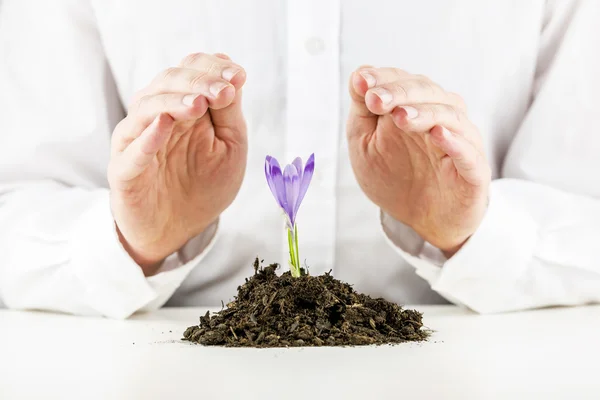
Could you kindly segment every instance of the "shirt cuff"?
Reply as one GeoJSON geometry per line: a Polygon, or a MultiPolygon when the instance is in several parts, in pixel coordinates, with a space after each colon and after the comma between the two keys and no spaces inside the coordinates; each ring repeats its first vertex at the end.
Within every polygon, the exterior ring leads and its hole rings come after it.
{"type": "Polygon", "coordinates": [[[401,254],[412,266],[416,268],[416,273],[429,282],[437,278],[440,272],[440,268],[446,260],[445,257],[441,251],[422,239],[412,228],[398,221],[385,212],[381,211],[380,218],[382,227],[385,237],[389,244],[401,254]]]}
{"type": "Polygon", "coordinates": [[[455,255],[445,263],[437,279],[431,283],[434,290],[455,302],[461,303],[480,313],[488,313],[508,311],[507,305],[512,304],[514,299],[506,298],[515,294],[506,290],[507,287],[513,287],[526,279],[527,268],[534,256],[534,252],[538,238],[538,225],[523,205],[500,192],[497,185],[492,184],[488,209],[478,229],[455,255]]]}
{"type": "Polygon", "coordinates": [[[489,204],[483,219],[477,230],[453,257],[446,259],[440,251],[422,240],[415,231],[382,212],[382,228],[389,243],[416,269],[416,273],[428,281],[432,289],[453,303],[463,305],[481,313],[487,313],[506,310],[502,300],[508,295],[500,289],[518,283],[532,257],[538,234],[538,228],[534,220],[522,206],[501,193],[492,184],[489,204]]]}
{"type": "Polygon", "coordinates": [[[81,215],[72,232],[71,245],[72,262],[76,267],[76,275],[86,289],[84,301],[100,314],[112,318],[123,319],[142,309],[158,308],[164,304],[193,268],[210,249],[215,241],[217,227],[216,223],[199,236],[191,240],[181,250],[167,258],[156,275],[146,278],[142,270],[123,247],[119,240],[111,210],[108,191],[101,193],[94,201],[90,208],[81,215]]]}
{"type": "Polygon", "coordinates": [[[189,274],[212,248],[217,240],[219,219],[212,224],[201,234],[191,239],[177,252],[169,256],[155,275],[147,278],[149,283],[158,294],[156,298],[141,309],[144,311],[150,311],[155,310],[164,305],[189,274]]]}

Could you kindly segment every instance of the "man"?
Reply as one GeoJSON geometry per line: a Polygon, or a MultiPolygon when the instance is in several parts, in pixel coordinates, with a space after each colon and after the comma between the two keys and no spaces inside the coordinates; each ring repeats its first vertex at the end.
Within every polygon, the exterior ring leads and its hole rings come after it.
{"type": "Polygon", "coordinates": [[[303,2],[117,1],[12,1],[4,2],[0,24],[1,55],[0,294],[7,306],[122,318],[164,305],[216,305],[232,296],[258,254],[268,262],[286,260],[282,220],[264,180],[264,157],[269,153],[289,162],[296,156],[316,155],[315,178],[299,213],[301,257],[314,275],[329,271],[363,291],[399,302],[426,303],[448,300],[480,312],[499,312],[554,305],[577,305],[600,300],[600,256],[595,248],[600,239],[600,118],[595,106],[600,89],[597,22],[600,3],[593,1],[542,1],[303,2]]]}

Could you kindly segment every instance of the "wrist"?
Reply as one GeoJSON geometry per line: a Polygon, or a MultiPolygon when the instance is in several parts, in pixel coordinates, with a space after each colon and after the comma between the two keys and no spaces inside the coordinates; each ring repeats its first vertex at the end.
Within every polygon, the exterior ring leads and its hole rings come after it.
{"type": "Polygon", "coordinates": [[[174,232],[164,235],[170,240],[158,240],[150,242],[139,243],[139,241],[129,239],[123,232],[115,220],[115,225],[120,242],[129,255],[140,267],[146,276],[152,276],[158,271],[166,258],[180,249],[192,238],[204,232],[214,221],[207,224],[203,224],[201,229],[190,230],[184,235],[179,235],[174,232]]]}
{"type": "Polygon", "coordinates": [[[162,255],[164,254],[155,250],[151,252],[134,245],[127,240],[115,222],[115,225],[119,240],[124,248],[132,259],[138,264],[144,273],[145,276],[149,276],[153,275],[157,272],[165,258],[171,253],[162,255]]]}
{"type": "Polygon", "coordinates": [[[458,244],[447,247],[438,247],[443,254],[447,259],[449,259],[457,253],[468,240],[470,236],[463,240],[459,243],[458,244]]]}
{"type": "Polygon", "coordinates": [[[412,228],[425,240],[432,245],[440,250],[444,255],[448,259],[455,255],[465,244],[477,230],[482,221],[487,209],[487,197],[485,202],[473,207],[466,213],[460,213],[461,217],[453,219],[449,218],[444,224],[436,224],[433,226],[416,226],[412,228]]]}

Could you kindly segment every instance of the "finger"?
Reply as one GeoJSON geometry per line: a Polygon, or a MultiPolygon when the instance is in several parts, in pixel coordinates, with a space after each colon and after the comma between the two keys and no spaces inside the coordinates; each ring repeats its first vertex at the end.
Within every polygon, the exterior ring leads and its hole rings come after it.
{"type": "Polygon", "coordinates": [[[227,54],[223,53],[215,53],[214,56],[219,58],[227,60],[231,60],[231,59],[227,54]]]}
{"type": "MultiPolygon", "coordinates": [[[[246,141],[246,126],[241,107],[242,91],[241,89],[246,80],[246,72],[241,66],[231,63],[225,63],[224,66],[211,64],[214,60],[210,57],[206,57],[200,54],[197,54],[185,59],[181,64],[186,65],[199,69],[206,69],[206,65],[210,65],[209,70],[217,71],[221,71],[221,76],[233,84],[236,90],[234,98],[229,105],[223,108],[211,108],[210,114],[212,123],[215,128],[215,133],[218,137],[235,141],[246,141]]],[[[216,53],[212,56],[222,60],[231,61],[231,59],[228,55],[221,53],[216,53]]]]}
{"type": "Polygon", "coordinates": [[[441,87],[423,75],[414,75],[396,68],[362,68],[357,71],[355,81],[355,88],[358,95],[363,96],[367,109],[374,114],[381,115],[389,112],[399,105],[431,103],[449,104],[463,110],[464,103],[458,95],[444,91],[441,87]]]}
{"type": "Polygon", "coordinates": [[[145,129],[154,121],[157,116],[164,113],[176,121],[189,121],[198,119],[206,114],[208,107],[208,101],[203,95],[170,93],[142,97],[134,104],[130,106],[128,116],[119,123],[115,129],[115,133],[113,136],[113,150],[121,151],[145,129]]]}
{"type": "Polygon", "coordinates": [[[142,134],[130,143],[121,153],[116,156],[116,160],[109,170],[109,179],[113,182],[124,182],[132,180],[142,174],[154,160],[158,152],[164,145],[167,141],[172,131],[174,125],[174,121],[167,113],[161,113],[155,119],[142,133],[142,134]]]}
{"type": "Polygon", "coordinates": [[[127,117],[120,122],[115,128],[112,140],[111,150],[112,154],[122,151],[134,140],[162,113],[168,114],[174,120],[179,121],[196,120],[206,114],[208,107],[207,99],[201,95],[169,93],[142,97],[136,103],[131,105],[127,117]]]}
{"type": "Polygon", "coordinates": [[[427,81],[418,79],[405,79],[379,85],[368,90],[365,96],[365,103],[368,109],[373,113],[379,115],[387,114],[396,107],[400,106],[413,104],[436,103],[443,104],[449,102],[445,92],[436,85],[427,81]]]}
{"type": "Polygon", "coordinates": [[[212,75],[221,77],[234,85],[238,89],[245,83],[245,72],[243,68],[231,61],[231,59],[226,54],[218,53],[212,55],[204,53],[194,53],[185,57],[180,64],[180,67],[186,69],[192,69],[212,75]]]}
{"type": "Polygon", "coordinates": [[[392,112],[392,118],[396,126],[406,132],[428,132],[437,125],[443,126],[455,133],[465,137],[473,144],[480,144],[480,136],[476,127],[469,119],[464,111],[452,105],[446,104],[414,104],[412,105],[396,107],[392,112]]]}
{"type": "Polygon", "coordinates": [[[139,122],[146,126],[156,118],[160,113],[167,113],[175,120],[180,121],[197,119],[203,116],[206,112],[208,108],[208,101],[206,97],[201,94],[167,93],[165,94],[160,94],[145,96],[139,99],[137,103],[131,106],[129,110],[128,117],[133,117],[139,122]]]}
{"type": "Polygon", "coordinates": [[[349,82],[349,91],[352,102],[351,105],[351,115],[354,115],[362,117],[369,117],[374,115],[368,110],[364,101],[364,94],[369,90],[369,85],[364,76],[360,74],[360,71],[365,70],[374,69],[370,66],[366,65],[361,67],[351,74],[349,82]]]}
{"type": "Polygon", "coordinates": [[[406,79],[413,76],[407,72],[396,68],[377,68],[366,65],[358,68],[353,74],[352,87],[357,97],[364,100],[364,98],[369,89],[388,83],[394,82],[400,79],[406,79]]]}
{"type": "MultiPolygon", "coordinates": [[[[177,68],[173,67],[168,69],[157,76],[146,90],[144,94],[164,93],[174,92],[187,93],[200,93],[206,90],[206,86],[216,82],[230,83],[234,88],[238,89],[242,87],[245,82],[246,74],[242,67],[232,67],[221,71],[215,70],[210,72],[197,70],[188,68],[177,68]]],[[[208,91],[203,94],[209,96],[214,96],[214,92],[208,91]]]]}
{"type": "Polygon", "coordinates": [[[484,184],[489,179],[490,173],[490,169],[482,154],[465,138],[458,135],[437,124],[430,132],[431,143],[437,147],[450,157],[455,168],[459,175],[466,181],[471,184],[476,186],[484,184]]]}
{"type": "MultiPolygon", "coordinates": [[[[347,121],[346,131],[349,140],[362,137],[373,132],[377,125],[377,115],[371,113],[366,106],[364,102],[364,94],[368,89],[363,78],[356,71],[350,76],[349,83],[349,91],[351,99],[350,109],[347,121]]],[[[369,66],[363,66],[359,68],[373,68],[369,66]]]]}
{"type": "Polygon", "coordinates": [[[210,110],[210,115],[212,123],[215,128],[215,135],[219,138],[239,143],[246,142],[246,125],[242,110],[242,88],[236,91],[234,98],[228,106],[223,108],[210,110]]]}
{"type": "Polygon", "coordinates": [[[241,69],[237,69],[234,76],[226,76],[230,79],[225,79],[215,71],[211,72],[200,71],[192,69],[180,68],[170,68],[157,76],[149,87],[138,93],[138,95],[133,99],[133,103],[137,102],[141,97],[170,93],[195,94],[202,95],[208,99],[209,107],[217,109],[225,107],[231,103],[235,94],[236,86],[228,80],[233,80],[240,89],[245,79],[245,73],[241,69]]]}

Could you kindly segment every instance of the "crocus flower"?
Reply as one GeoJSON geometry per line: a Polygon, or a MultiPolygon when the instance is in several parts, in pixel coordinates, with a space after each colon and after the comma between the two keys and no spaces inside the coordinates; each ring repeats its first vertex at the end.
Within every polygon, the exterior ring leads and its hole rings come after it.
{"type": "Polygon", "coordinates": [[[269,187],[279,206],[283,209],[286,219],[288,234],[288,240],[290,248],[290,266],[293,276],[300,276],[300,265],[298,253],[298,242],[296,220],[296,216],[301,203],[306,193],[314,171],[314,154],[311,154],[304,166],[302,160],[299,156],[290,164],[286,165],[283,171],[278,161],[273,157],[267,156],[265,162],[265,174],[269,187]]]}

